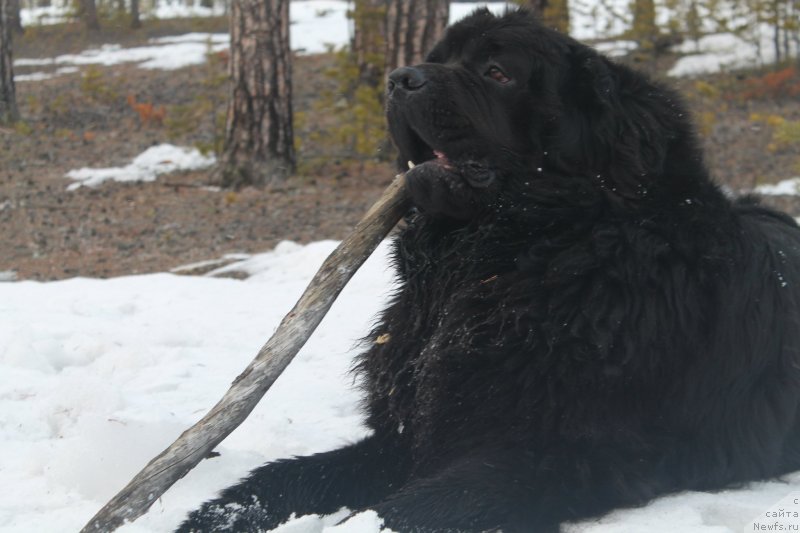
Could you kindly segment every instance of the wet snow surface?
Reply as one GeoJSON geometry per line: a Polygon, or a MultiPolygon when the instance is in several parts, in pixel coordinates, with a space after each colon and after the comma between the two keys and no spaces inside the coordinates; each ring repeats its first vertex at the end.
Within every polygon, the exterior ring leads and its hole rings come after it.
{"type": "MultiPolygon", "coordinates": [[[[24,281],[0,283],[0,455],[6,459],[0,462],[0,532],[9,533],[76,531],[142,467],[215,404],[296,301],[320,264],[338,243],[325,241],[302,246],[285,241],[271,252],[246,258],[237,268],[252,275],[246,281],[158,274],[101,280],[80,278],[46,283],[24,281]]],[[[349,371],[357,340],[368,331],[370,321],[386,300],[393,284],[385,242],[352,280],[312,338],[244,424],[218,447],[221,456],[201,463],[154,504],[150,512],[121,532],[170,532],[192,508],[264,461],[329,450],[367,435],[357,405],[358,395],[349,371]]],[[[800,475],[790,475],[787,483],[771,482],[713,494],[686,493],[659,499],[641,509],[616,511],[598,521],[567,526],[571,533],[709,533],[742,532],[746,524],[800,488],[800,475]]],[[[332,526],[342,517],[299,517],[278,529],[286,533],[352,532],[375,533],[381,530],[374,514],[362,514],[342,526],[332,526]]]]}

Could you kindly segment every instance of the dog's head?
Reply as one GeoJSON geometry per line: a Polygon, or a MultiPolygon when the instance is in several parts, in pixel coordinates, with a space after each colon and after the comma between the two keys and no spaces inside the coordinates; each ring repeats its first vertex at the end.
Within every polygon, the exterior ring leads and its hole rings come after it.
{"type": "MultiPolygon", "coordinates": [[[[477,161],[494,168],[515,167],[509,170],[544,168],[568,175],[607,176],[615,192],[626,197],[641,194],[643,184],[666,173],[668,152],[674,151],[673,140],[693,136],[682,107],[675,95],[648,81],[644,76],[612,62],[588,47],[543,25],[522,9],[498,17],[483,8],[449,28],[443,40],[436,45],[422,64],[398,69],[390,73],[387,90],[387,114],[390,132],[400,152],[401,167],[407,160],[417,164],[433,160],[440,162],[477,161]]],[[[699,161],[699,154],[690,149],[680,157],[699,161]]]]}

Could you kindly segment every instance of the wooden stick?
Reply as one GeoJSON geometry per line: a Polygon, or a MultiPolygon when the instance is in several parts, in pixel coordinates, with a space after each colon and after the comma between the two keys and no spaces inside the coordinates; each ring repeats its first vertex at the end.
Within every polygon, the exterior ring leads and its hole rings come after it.
{"type": "Polygon", "coordinates": [[[348,281],[409,208],[401,174],[391,184],[349,235],[324,262],[295,306],[284,318],[275,332],[244,371],[236,378],[225,395],[202,419],[182,434],[176,441],[150,462],[83,527],[82,533],[113,531],[127,521],[133,521],[143,514],[168,488],[206,457],[229,434],[242,423],[310,337],[348,281]]]}

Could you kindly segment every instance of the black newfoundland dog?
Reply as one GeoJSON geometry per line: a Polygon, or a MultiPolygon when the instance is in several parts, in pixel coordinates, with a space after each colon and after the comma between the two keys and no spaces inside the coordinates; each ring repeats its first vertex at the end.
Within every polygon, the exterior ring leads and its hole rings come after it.
{"type": "Polygon", "coordinates": [[[481,9],[452,27],[423,64],[393,71],[388,86],[388,120],[402,159],[416,164],[407,174],[407,186],[416,207],[396,242],[394,260],[402,283],[370,337],[375,340],[357,362],[372,436],[339,450],[267,464],[189,516],[181,531],[249,531],[272,528],[294,514],[373,509],[397,532],[489,531],[556,532],[561,522],[596,516],[617,507],[640,505],[659,495],[682,490],[711,490],[800,469],[800,231],[792,218],[759,206],[752,200],[730,201],[709,178],[685,107],[676,94],[517,11],[497,17],[481,9]]]}

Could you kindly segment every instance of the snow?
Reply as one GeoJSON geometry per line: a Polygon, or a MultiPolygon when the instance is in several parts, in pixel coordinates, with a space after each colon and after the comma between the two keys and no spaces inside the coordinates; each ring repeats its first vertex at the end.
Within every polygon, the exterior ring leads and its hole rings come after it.
{"type": "MultiPolygon", "coordinates": [[[[141,12],[142,19],[157,18],[161,19],[199,17],[221,16],[225,14],[224,4],[220,1],[212,8],[207,8],[191,2],[170,0],[160,0],[154,10],[148,7],[141,12]]],[[[51,6],[45,7],[25,8],[21,9],[21,19],[23,26],[59,24],[74,19],[75,11],[67,2],[60,2],[56,0],[51,6]]]]}
{"type": "MultiPolygon", "coordinates": [[[[315,30],[320,30],[324,33],[329,34],[332,26],[343,26],[345,31],[335,31],[326,37],[333,36],[333,41],[344,45],[348,40],[346,11],[350,9],[349,2],[341,0],[304,0],[290,2],[290,16],[294,32],[295,28],[301,31],[295,33],[304,33],[315,30]]],[[[224,2],[215,2],[212,8],[204,7],[195,2],[188,2],[184,0],[160,0],[155,10],[145,9],[141,17],[163,19],[176,18],[225,16],[224,2]]],[[[62,5],[54,5],[47,7],[25,8],[21,10],[22,25],[47,25],[60,23],[70,20],[74,14],[74,10],[66,3],[62,5]]],[[[474,2],[472,3],[451,3],[451,22],[460,18],[477,7],[487,5],[493,12],[514,4],[507,2],[474,2]]],[[[313,39],[319,39],[322,35],[316,34],[313,39]]]]}
{"type": "MultiPolygon", "coordinates": [[[[67,54],[47,59],[20,58],[15,60],[14,67],[51,66],[68,65],[51,73],[37,72],[14,76],[17,82],[39,81],[63,74],[77,71],[76,66],[95,65],[109,66],[127,63],[136,63],[139,68],[150,69],[171,70],[204,63],[208,54],[229,49],[229,35],[224,33],[209,33],[195,32],[189,34],[151,39],[148,46],[124,48],[116,44],[106,44],[98,48],[88,49],[78,54],[67,54]]],[[[290,33],[292,50],[308,54],[325,52],[330,47],[340,47],[349,43],[349,36],[352,30],[346,15],[349,3],[338,0],[312,0],[290,3],[292,25],[290,33]]],[[[480,5],[486,5],[495,12],[501,12],[508,5],[502,1],[483,4],[454,4],[451,10],[451,21],[460,18],[480,5]]],[[[173,1],[159,6],[159,18],[167,18],[181,12],[178,8],[183,5],[173,1]]],[[[191,11],[209,10],[198,6],[184,7],[191,11]]],[[[33,14],[24,15],[30,19],[33,14]]]]}
{"type": "MultiPolygon", "coordinates": [[[[337,0],[310,0],[290,2],[290,17],[292,24],[290,31],[291,48],[308,54],[325,52],[330,47],[337,48],[349,44],[352,27],[352,22],[346,18],[346,13],[351,7],[350,3],[337,0]]],[[[449,23],[457,21],[479,7],[486,6],[494,13],[501,13],[514,4],[505,2],[479,2],[466,4],[458,3],[451,3],[449,23]]]]}
{"type": "MultiPolygon", "coordinates": [[[[322,261],[338,243],[325,240],[303,246],[285,241],[270,252],[245,258],[236,268],[253,274],[247,280],[155,274],[102,280],[81,278],[45,283],[27,281],[0,283],[0,456],[14,459],[0,463],[0,532],[76,531],[143,466],[214,405],[295,302],[322,261]]],[[[216,449],[222,455],[202,462],[163,496],[145,516],[119,530],[126,533],[171,532],[187,512],[264,461],[333,449],[366,436],[352,376],[348,373],[357,343],[391,292],[393,276],[388,264],[388,245],[384,242],[347,286],[314,335],[247,420],[216,449]]],[[[615,511],[599,520],[565,526],[566,533],[740,533],[754,518],[769,518],[765,513],[790,495],[800,489],[800,475],[792,474],[783,482],[753,483],[749,488],[711,493],[683,493],[658,499],[644,508],[615,511]]],[[[275,530],[281,533],[378,533],[381,519],[371,512],[358,514],[343,525],[333,526],[348,514],[346,510],[329,517],[300,516],[275,530]]]]}
{"type": "MultiPolygon", "coordinates": [[[[31,59],[23,58],[15,60],[14,67],[71,65],[57,70],[55,74],[77,72],[76,66],[96,65],[109,66],[125,63],[138,63],[138,68],[151,69],[172,70],[206,62],[206,54],[228,49],[229,38],[227,34],[193,33],[182,36],[150,40],[151,45],[127,48],[114,44],[105,44],[98,48],[89,49],[77,54],[67,54],[48,59],[31,59]]],[[[42,73],[15,76],[15,81],[37,81],[37,76],[42,80],[42,73]]],[[[52,73],[43,76],[53,77],[52,73]]]]}
{"type": "Polygon", "coordinates": [[[138,181],[154,181],[159,175],[182,170],[195,170],[207,168],[213,165],[216,160],[213,155],[205,156],[198,149],[179,147],[169,144],[160,144],[149,148],[138,156],[129,164],[124,167],[98,168],[83,168],[70,171],[64,176],[77,181],[68,186],[68,190],[74,190],[82,186],[95,187],[108,180],[125,182],[138,181]]]}
{"type": "Polygon", "coordinates": [[[199,5],[199,2],[188,2],[180,0],[161,0],[157,2],[155,10],[151,10],[145,13],[143,18],[155,18],[159,19],[180,18],[201,17],[222,16],[226,14],[225,8],[223,2],[214,2],[214,6],[210,8],[199,5]]]}
{"type": "Polygon", "coordinates": [[[761,185],[756,187],[753,192],[763,195],[800,195],[800,176],[794,178],[783,180],[776,184],[761,185]]]}
{"type": "Polygon", "coordinates": [[[24,8],[20,9],[20,17],[22,25],[25,27],[36,25],[49,25],[61,23],[69,18],[69,9],[66,5],[62,6],[51,5],[46,7],[24,8]]]}
{"type": "Polygon", "coordinates": [[[328,47],[340,47],[349,43],[349,36],[351,31],[350,24],[346,17],[346,12],[350,7],[348,3],[334,0],[312,0],[314,1],[290,2],[290,17],[291,23],[290,32],[291,48],[309,54],[325,52],[328,47]]]}
{"type": "Polygon", "coordinates": [[[578,40],[591,40],[603,37],[621,35],[629,25],[630,10],[628,0],[607,0],[602,2],[591,1],[570,3],[570,34],[578,40]]]}
{"type": "Polygon", "coordinates": [[[15,82],[32,81],[40,81],[53,78],[61,75],[75,73],[79,71],[78,67],[64,67],[56,69],[53,73],[39,72],[28,74],[15,75],[14,78],[15,82]]]}
{"type": "Polygon", "coordinates": [[[476,9],[480,7],[486,7],[492,12],[496,14],[501,14],[509,9],[516,8],[517,6],[510,2],[477,2],[473,3],[450,3],[449,20],[449,24],[456,22],[467,15],[471,13],[476,9]]]}
{"type": "MultiPolygon", "coordinates": [[[[0,486],[15,487],[0,500],[0,531],[75,531],[138,470],[214,404],[292,306],[321,262],[337,243],[326,241],[303,246],[286,242],[261,258],[262,271],[246,281],[161,274],[104,280],[78,279],[48,283],[23,282],[3,283],[0,292],[0,453],[15,458],[0,465],[0,486]]],[[[146,517],[125,529],[129,531],[166,531],[174,527],[186,511],[264,460],[331,449],[365,435],[348,371],[353,346],[379,308],[390,282],[384,248],[352,281],[319,329],[247,422],[218,449],[223,456],[205,462],[160,501],[146,517]]]]}
{"type": "MultiPolygon", "coordinates": [[[[679,59],[668,72],[669,76],[677,77],[682,76],[691,76],[770,64],[775,62],[775,54],[771,39],[771,30],[768,25],[763,24],[755,29],[755,39],[746,39],[731,33],[718,33],[704,36],[697,40],[688,40],[678,47],[675,51],[691,54],[679,59]]],[[[797,44],[792,44],[793,55],[798,55],[797,44]]]]}
{"type": "Polygon", "coordinates": [[[614,57],[623,56],[635,50],[638,46],[637,42],[626,40],[620,40],[616,41],[607,41],[594,44],[593,46],[597,51],[610,57],[614,57]]]}
{"type": "MultiPolygon", "coordinates": [[[[73,69],[77,66],[93,64],[108,66],[124,63],[137,63],[140,68],[169,70],[204,63],[208,53],[228,49],[228,34],[192,33],[187,35],[152,39],[148,46],[125,48],[112,44],[70,55],[64,55],[49,59],[16,59],[15,66],[67,65],[73,69]]],[[[687,40],[675,50],[688,55],[678,60],[667,75],[674,76],[690,76],[775,62],[771,29],[767,24],[748,24],[745,16],[734,13],[729,5],[720,9],[731,11],[731,21],[748,28],[746,37],[725,32],[706,35],[697,40],[687,40]]],[[[352,32],[352,23],[345,17],[350,3],[339,0],[310,0],[290,2],[291,30],[291,48],[299,53],[313,54],[346,45],[352,32]]],[[[571,12],[572,36],[582,40],[594,40],[621,34],[630,24],[630,15],[626,0],[613,0],[600,3],[576,3],[571,12]]],[[[182,1],[160,2],[155,12],[148,15],[163,18],[222,15],[222,7],[207,8],[182,1]]],[[[64,20],[70,13],[66,8],[49,8],[22,9],[23,24],[47,24],[64,20]]],[[[504,2],[452,3],[450,11],[450,23],[458,20],[479,6],[485,5],[495,13],[500,13],[513,4],[504,2]]],[[[625,55],[637,47],[633,41],[609,41],[597,43],[597,49],[611,56],[625,55]]],[[[16,76],[18,82],[36,81],[75,71],[60,69],[52,73],[35,72],[16,76]]],[[[712,17],[701,17],[703,30],[707,32],[717,31],[712,17]]],[[[677,15],[662,7],[658,12],[658,19],[663,23],[677,15]]],[[[797,44],[792,42],[793,54],[797,55],[797,44]]]]}

